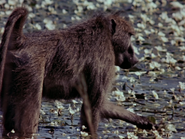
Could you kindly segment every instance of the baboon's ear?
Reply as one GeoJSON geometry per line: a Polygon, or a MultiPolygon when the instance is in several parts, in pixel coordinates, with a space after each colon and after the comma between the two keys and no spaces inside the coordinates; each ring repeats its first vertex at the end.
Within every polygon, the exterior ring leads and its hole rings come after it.
{"type": "Polygon", "coordinates": [[[111,19],[111,29],[112,33],[111,31],[112,35],[116,32],[116,24],[114,20],[115,19],[111,19]]]}

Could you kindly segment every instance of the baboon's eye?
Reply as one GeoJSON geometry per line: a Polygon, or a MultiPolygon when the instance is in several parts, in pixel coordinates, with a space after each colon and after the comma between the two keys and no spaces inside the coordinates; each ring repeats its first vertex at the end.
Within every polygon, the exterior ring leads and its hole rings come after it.
{"type": "Polygon", "coordinates": [[[133,55],[134,52],[132,47],[130,46],[128,49],[128,53],[132,55],[133,55]]]}
{"type": "Polygon", "coordinates": [[[128,35],[131,37],[133,34],[129,32],[128,35]]]}

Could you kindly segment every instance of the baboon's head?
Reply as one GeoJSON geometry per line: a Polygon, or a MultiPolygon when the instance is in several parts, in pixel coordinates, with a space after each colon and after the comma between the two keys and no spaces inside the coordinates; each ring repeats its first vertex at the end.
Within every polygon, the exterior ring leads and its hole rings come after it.
{"type": "Polygon", "coordinates": [[[134,33],[134,30],[130,24],[121,17],[117,15],[113,15],[109,17],[112,23],[112,25],[114,29],[113,37],[112,42],[114,48],[115,58],[115,65],[120,67],[124,69],[126,69],[130,68],[135,65],[138,61],[138,59],[135,54],[131,42],[131,37],[134,33]]]}

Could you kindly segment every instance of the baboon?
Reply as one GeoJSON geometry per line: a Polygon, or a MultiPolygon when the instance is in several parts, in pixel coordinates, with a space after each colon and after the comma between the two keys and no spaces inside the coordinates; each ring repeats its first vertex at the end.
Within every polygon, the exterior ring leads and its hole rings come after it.
{"type": "MultiPolygon", "coordinates": [[[[13,128],[17,136],[27,136],[37,132],[38,123],[42,97],[53,99],[73,99],[80,96],[76,87],[76,82],[80,80],[80,74],[83,74],[87,85],[87,91],[92,111],[93,127],[96,132],[100,118],[107,118],[120,119],[136,125],[140,128],[147,129],[153,129],[153,124],[144,117],[134,114],[119,106],[115,105],[107,100],[106,99],[107,94],[112,88],[112,84],[114,80],[115,72],[114,64],[122,68],[127,69],[135,65],[138,61],[131,44],[130,37],[134,34],[134,30],[131,26],[130,23],[125,20],[117,13],[107,15],[105,14],[98,14],[88,20],[72,26],[65,29],[49,31],[40,31],[32,33],[23,34],[23,28],[28,12],[26,8],[21,7],[14,10],[7,20],[0,48],[0,61],[1,65],[0,70],[0,84],[1,100],[3,115],[3,136],[6,136],[13,128]]],[[[81,114],[81,125],[85,125],[87,127],[85,131],[89,132],[88,124],[85,117],[83,104],[82,103],[81,114]]]]}

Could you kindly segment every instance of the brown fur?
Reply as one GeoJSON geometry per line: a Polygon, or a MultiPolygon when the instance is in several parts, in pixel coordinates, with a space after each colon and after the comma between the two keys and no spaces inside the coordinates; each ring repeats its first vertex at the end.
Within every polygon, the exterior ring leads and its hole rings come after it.
{"type": "MultiPolygon", "coordinates": [[[[98,15],[86,21],[63,30],[43,31],[35,33],[23,34],[22,30],[28,11],[24,8],[16,8],[10,16],[5,27],[5,31],[3,35],[0,49],[1,59],[0,58],[1,68],[0,86],[1,92],[1,98],[3,114],[3,134],[5,135],[13,129],[18,136],[22,136],[31,134],[37,132],[38,121],[42,97],[45,97],[53,99],[72,99],[80,96],[75,86],[79,80],[80,74],[83,73],[87,86],[88,95],[92,111],[93,125],[96,132],[100,118],[111,118],[124,120],[136,125],[141,128],[151,129],[152,125],[146,118],[138,116],[122,108],[111,103],[106,100],[106,94],[111,90],[115,72],[114,69],[114,65],[118,65],[122,68],[129,68],[138,62],[137,58],[134,53],[130,40],[130,37],[134,32],[133,28],[122,18],[118,14],[108,15],[98,15]]],[[[84,106],[82,106],[81,115],[81,124],[87,126],[86,131],[89,131],[88,125],[84,113],[84,106]]]]}

